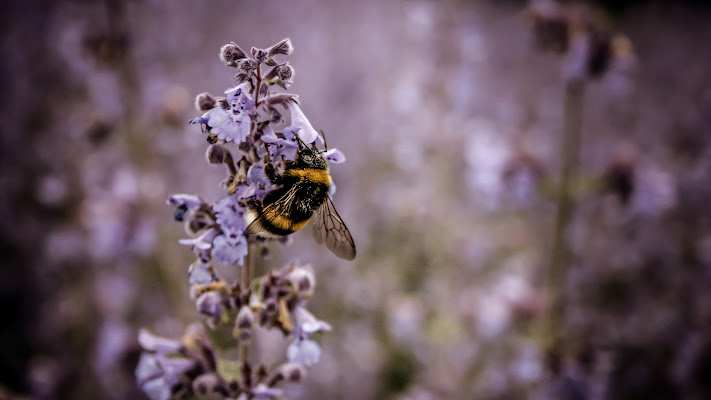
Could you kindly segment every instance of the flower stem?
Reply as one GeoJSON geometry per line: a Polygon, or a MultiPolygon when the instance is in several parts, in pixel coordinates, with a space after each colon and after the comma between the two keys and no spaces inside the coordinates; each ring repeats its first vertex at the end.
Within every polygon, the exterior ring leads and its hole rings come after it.
{"type": "Polygon", "coordinates": [[[575,205],[574,198],[574,173],[577,167],[581,138],[582,104],[584,84],[582,79],[570,79],[566,84],[565,90],[563,134],[561,140],[561,149],[560,180],[557,201],[556,220],[550,267],[548,273],[548,283],[551,296],[544,328],[544,341],[547,349],[555,354],[560,352],[562,339],[560,330],[565,310],[565,293],[566,277],[571,260],[567,232],[572,220],[575,205]]]}
{"type": "Polygon", "coordinates": [[[261,69],[261,65],[260,63],[257,67],[255,76],[256,78],[256,86],[254,96],[255,106],[259,106],[259,100],[260,90],[262,79],[261,69]]]}
{"type": "MultiPolygon", "coordinates": [[[[250,291],[253,262],[253,258],[254,246],[248,242],[248,249],[242,270],[240,285],[243,293],[250,291]]],[[[239,347],[239,359],[241,364],[243,365],[249,361],[249,340],[246,341],[241,341],[239,347]]]]}

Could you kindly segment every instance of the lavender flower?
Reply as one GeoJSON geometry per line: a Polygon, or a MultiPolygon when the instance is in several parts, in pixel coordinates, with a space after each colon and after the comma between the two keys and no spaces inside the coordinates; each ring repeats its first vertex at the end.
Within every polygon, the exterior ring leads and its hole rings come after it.
{"type": "Polygon", "coordinates": [[[152,400],[164,400],[176,398],[192,394],[192,377],[203,372],[213,371],[216,366],[212,361],[214,357],[211,347],[207,346],[202,330],[198,328],[191,328],[185,336],[182,341],[197,345],[188,347],[179,342],[171,339],[161,338],[143,330],[139,334],[139,342],[146,352],[142,354],[135,372],[138,384],[152,400]]]}
{"type": "Polygon", "coordinates": [[[315,140],[319,139],[323,141],[319,134],[313,127],[299,106],[295,101],[290,101],[288,104],[288,108],[291,114],[291,125],[283,131],[287,131],[295,132],[304,143],[307,144],[313,143],[315,140]]]}
{"type": "Polygon", "coordinates": [[[346,160],[345,155],[339,150],[335,148],[326,151],[323,155],[324,159],[328,161],[336,164],[345,162],[346,160]]]}
{"type": "Polygon", "coordinates": [[[298,338],[290,344],[287,350],[287,358],[290,362],[300,364],[306,366],[311,366],[320,360],[321,350],[318,344],[312,340],[304,338],[298,338]]]}
{"type": "MultiPolygon", "coordinates": [[[[245,234],[247,205],[251,200],[261,200],[274,186],[265,172],[266,165],[282,168],[296,159],[299,142],[325,144],[324,138],[316,131],[296,101],[297,95],[271,90],[290,85],[295,73],[291,64],[277,62],[274,57],[292,54],[293,46],[288,38],[266,49],[251,48],[251,57],[233,42],[220,48],[220,59],[228,66],[238,68],[237,85],[224,91],[225,97],[214,97],[206,93],[199,94],[195,104],[203,115],[188,122],[203,125],[211,145],[206,153],[208,164],[225,164],[228,177],[219,185],[226,190],[225,196],[212,203],[196,195],[173,194],[169,196],[168,203],[176,208],[175,219],[184,222],[190,238],[180,239],[180,244],[190,246],[197,258],[189,267],[189,282],[198,313],[207,317],[208,327],[231,326],[241,354],[246,354],[256,325],[269,329],[277,329],[292,339],[285,356],[288,362],[269,372],[265,366],[254,368],[247,357],[241,357],[238,377],[227,377],[217,370],[217,359],[204,332],[193,327],[180,341],[161,338],[142,330],[138,341],[144,350],[135,374],[139,385],[151,399],[196,398],[274,399],[283,397],[282,390],[274,386],[281,381],[297,382],[306,376],[306,367],[319,361],[321,349],[308,335],[332,330],[330,324],[320,320],[306,309],[306,300],[313,295],[316,282],[314,269],[293,262],[253,281],[248,258],[250,247],[265,246],[260,242],[251,243],[245,234]],[[242,280],[229,287],[212,266],[213,261],[242,268],[242,280]],[[288,126],[281,116],[286,112],[290,115],[288,126]]],[[[344,163],[345,155],[335,148],[324,152],[324,159],[333,163],[344,163]]]]}
{"type": "Polygon", "coordinates": [[[321,332],[331,331],[331,325],[323,321],[317,319],[316,317],[303,307],[299,306],[294,310],[294,316],[298,325],[298,331],[300,331],[302,335],[309,335],[314,333],[321,332]]]}
{"type": "Polygon", "coordinates": [[[231,236],[220,235],[214,239],[213,245],[212,256],[225,265],[237,264],[242,265],[248,250],[247,240],[244,235],[240,234],[233,237],[231,236]]]}
{"type": "Polygon", "coordinates": [[[250,124],[251,120],[248,114],[243,111],[234,112],[234,110],[225,110],[217,107],[205,113],[202,117],[188,121],[192,124],[200,123],[206,125],[208,132],[216,135],[218,139],[228,141],[235,141],[239,143],[244,141],[250,132],[250,124]]]}

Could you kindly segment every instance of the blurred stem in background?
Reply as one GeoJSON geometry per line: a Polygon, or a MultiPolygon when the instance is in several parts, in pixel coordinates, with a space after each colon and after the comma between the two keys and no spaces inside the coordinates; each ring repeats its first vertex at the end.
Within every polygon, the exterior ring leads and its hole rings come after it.
{"type": "Polygon", "coordinates": [[[575,206],[574,192],[575,186],[575,172],[577,168],[581,138],[582,104],[584,89],[584,80],[576,77],[568,79],[565,86],[564,107],[564,120],[560,148],[561,155],[559,188],[557,194],[557,205],[554,238],[548,276],[548,283],[550,291],[549,305],[544,328],[544,346],[555,357],[559,356],[562,350],[562,336],[560,330],[565,313],[565,298],[566,276],[571,263],[571,252],[567,235],[571,224],[575,206]]]}

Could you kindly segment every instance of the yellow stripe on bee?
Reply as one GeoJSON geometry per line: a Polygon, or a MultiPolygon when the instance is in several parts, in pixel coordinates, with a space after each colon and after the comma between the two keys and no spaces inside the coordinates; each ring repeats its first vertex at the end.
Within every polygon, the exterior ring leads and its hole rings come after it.
{"type": "Polygon", "coordinates": [[[281,215],[277,215],[272,218],[269,218],[268,221],[275,227],[280,229],[289,231],[293,232],[297,231],[301,229],[308,223],[309,219],[300,222],[296,222],[288,218],[281,215]]]}
{"type": "Polygon", "coordinates": [[[323,184],[329,186],[331,185],[331,179],[330,175],[327,170],[321,169],[305,168],[303,169],[292,169],[286,170],[284,174],[288,176],[299,177],[306,180],[316,183],[323,184]]]}

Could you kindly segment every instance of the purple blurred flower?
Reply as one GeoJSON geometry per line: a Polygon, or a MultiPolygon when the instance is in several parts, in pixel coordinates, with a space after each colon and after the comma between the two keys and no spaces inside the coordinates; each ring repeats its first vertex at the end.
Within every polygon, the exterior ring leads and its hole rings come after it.
{"type": "Polygon", "coordinates": [[[331,331],[331,326],[326,322],[318,319],[311,313],[302,306],[297,306],[293,313],[300,331],[302,334],[307,336],[314,333],[319,332],[331,331]]]}
{"type": "Polygon", "coordinates": [[[188,194],[170,194],[167,199],[166,203],[173,206],[178,207],[184,206],[187,210],[192,209],[198,207],[203,204],[206,204],[206,201],[201,198],[200,196],[188,194]]]}
{"type": "Polygon", "coordinates": [[[138,342],[143,349],[155,352],[159,354],[167,354],[177,352],[182,346],[180,341],[157,336],[144,329],[140,329],[138,337],[138,342]]]}
{"type": "Polygon", "coordinates": [[[236,263],[243,266],[244,259],[248,251],[248,245],[246,237],[240,233],[239,235],[231,236],[220,235],[216,237],[213,243],[212,257],[217,260],[226,265],[232,265],[236,263]]]}
{"type": "Polygon", "coordinates": [[[287,270],[286,277],[290,282],[293,289],[303,297],[308,297],[312,295],[316,284],[314,271],[310,265],[300,266],[293,265],[287,270]]]}
{"type": "Polygon", "coordinates": [[[171,390],[170,386],[163,377],[159,377],[145,382],[139,385],[149,399],[154,400],[171,400],[171,390]]]}
{"type": "Polygon", "coordinates": [[[199,296],[196,303],[197,310],[202,314],[215,318],[221,318],[224,308],[222,305],[222,296],[216,291],[208,291],[199,296]]]}
{"type": "Polygon", "coordinates": [[[146,382],[163,376],[163,372],[154,354],[146,353],[142,353],[138,364],[135,373],[138,384],[141,385],[146,382]]]}
{"type": "Polygon", "coordinates": [[[211,248],[213,240],[218,233],[218,230],[214,228],[210,228],[203,233],[199,236],[195,238],[189,239],[180,239],[179,243],[183,245],[189,245],[194,247],[198,250],[207,250],[211,248]]]}
{"type": "Polygon", "coordinates": [[[319,345],[314,340],[298,338],[289,345],[287,351],[287,358],[289,362],[310,366],[318,362],[321,352],[319,345]]]}
{"type": "Polygon", "coordinates": [[[245,207],[238,202],[241,199],[249,197],[250,190],[254,191],[254,187],[244,185],[239,187],[237,191],[234,195],[226,197],[212,207],[216,214],[216,221],[219,225],[223,233],[229,236],[232,234],[241,235],[244,231],[246,227],[243,215],[246,211],[245,207]]]}
{"type": "Polygon", "coordinates": [[[213,268],[209,264],[203,263],[199,260],[190,265],[188,272],[189,278],[189,282],[191,285],[198,284],[208,284],[219,279],[213,268]]]}
{"type": "MultiPolygon", "coordinates": [[[[143,353],[140,359],[137,367],[135,373],[138,384],[150,399],[155,400],[166,400],[171,398],[173,391],[182,382],[188,380],[189,372],[198,366],[195,360],[188,359],[183,357],[168,357],[161,354],[143,353]]],[[[154,338],[148,339],[144,336],[144,340],[151,344],[154,338]]]]}
{"type": "Polygon", "coordinates": [[[252,390],[253,400],[271,400],[277,398],[281,398],[283,395],[283,391],[280,389],[269,387],[264,384],[257,384],[252,390]]]}

